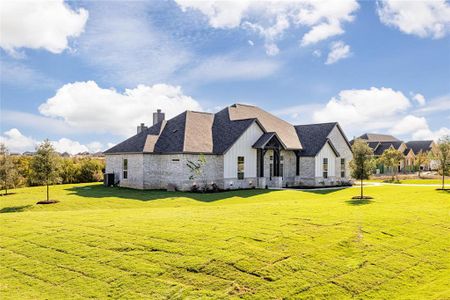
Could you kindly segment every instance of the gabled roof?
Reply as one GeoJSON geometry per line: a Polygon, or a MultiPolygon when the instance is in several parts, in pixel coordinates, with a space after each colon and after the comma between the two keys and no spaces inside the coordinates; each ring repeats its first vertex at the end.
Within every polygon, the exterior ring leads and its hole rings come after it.
{"type": "Polygon", "coordinates": [[[218,154],[222,154],[226,152],[235,142],[256,120],[254,119],[250,119],[234,121],[230,121],[228,108],[226,108],[215,114],[213,125],[212,127],[213,143],[213,153],[218,154]]]}
{"type": "Polygon", "coordinates": [[[336,156],[336,157],[340,157],[340,153],[339,153],[330,139],[327,139],[327,142],[326,142],[330,147],[336,156]]]}
{"type": "Polygon", "coordinates": [[[432,140],[427,140],[423,141],[410,141],[406,143],[407,148],[412,150],[415,155],[422,151],[422,152],[426,152],[431,150],[433,142],[432,140]]]}
{"type": "Polygon", "coordinates": [[[250,125],[256,121],[256,119],[251,119],[232,121],[230,120],[227,107],[215,114],[190,111],[186,111],[169,120],[160,122],[136,135],[103,152],[107,154],[120,153],[189,153],[222,154],[228,150],[250,125]]]}
{"type": "Polygon", "coordinates": [[[377,147],[374,150],[374,155],[382,155],[384,151],[385,151],[391,147],[392,147],[397,150],[399,150],[399,149],[403,143],[402,141],[395,141],[393,142],[379,142],[377,147]]]}
{"type": "Polygon", "coordinates": [[[398,139],[391,135],[382,134],[372,133],[366,133],[362,135],[358,138],[366,140],[370,142],[388,142],[399,141],[398,139]]]}
{"type": "Polygon", "coordinates": [[[282,145],[281,141],[276,133],[272,132],[268,133],[264,133],[255,143],[252,147],[252,148],[259,149],[263,149],[273,147],[279,148],[278,147],[282,146],[282,145]],[[266,146],[269,145],[268,147],[266,146]]]}
{"type": "Polygon", "coordinates": [[[303,148],[300,152],[300,156],[316,156],[328,140],[328,136],[333,129],[339,123],[334,122],[332,123],[312,124],[304,125],[299,125],[295,126],[296,132],[299,138],[302,142],[303,148]]]}
{"type": "Polygon", "coordinates": [[[301,139],[299,140],[295,130],[294,126],[287,122],[263,110],[258,107],[250,105],[239,104],[235,104],[228,107],[229,115],[232,121],[238,120],[251,119],[257,119],[260,125],[264,128],[265,132],[276,132],[281,141],[286,149],[293,150],[298,150],[302,149],[301,139]]]}

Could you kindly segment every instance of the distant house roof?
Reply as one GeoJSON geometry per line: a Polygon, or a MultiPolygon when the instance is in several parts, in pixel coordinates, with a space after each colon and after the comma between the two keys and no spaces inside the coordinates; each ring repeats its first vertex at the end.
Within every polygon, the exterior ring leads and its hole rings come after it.
{"type": "Polygon", "coordinates": [[[366,133],[362,135],[358,138],[366,140],[370,142],[388,142],[399,141],[398,139],[391,135],[382,134],[372,133],[366,133]]]}
{"type": "Polygon", "coordinates": [[[422,151],[422,152],[426,152],[431,150],[433,142],[432,140],[426,140],[422,141],[410,141],[406,143],[407,148],[412,150],[415,155],[422,151]]]}
{"type": "Polygon", "coordinates": [[[397,150],[399,150],[399,149],[403,143],[402,141],[395,141],[393,142],[379,142],[375,149],[374,150],[374,155],[382,155],[384,151],[385,151],[391,147],[392,147],[397,150]]]}
{"type": "MultiPolygon", "coordinates": [[[[300,151],[300,156],[316,156],[318,153],[329,140],[328,136],[335,126],[337,126],[343,135],[344,139],[347,141],[345,136],[336,122],[330,123],[313,124],[303,125],[299,125],[295,126],[296,131],[298,136],[301,141],[304,149],[300,151]]],[[[333,145],[331,143],[332,150],[337,152],[333,145]]],[[[347,145],[351,148],[350,144],[347,145]]]]}

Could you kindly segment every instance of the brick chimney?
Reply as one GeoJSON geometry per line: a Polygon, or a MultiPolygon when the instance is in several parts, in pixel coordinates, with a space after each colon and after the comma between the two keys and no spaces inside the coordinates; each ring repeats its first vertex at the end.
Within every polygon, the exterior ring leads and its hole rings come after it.
{"type": "Polygon", "coordinates": [[[146,127],[144,123],[142,123],[138,126],[137,127],[137,134],[138,134],[146,129],[147,129],[147,125],[146,127]]]}
{"type": "Polygon", "coordinates": [[[157,112],[153,113],[153,125],[154,125],[164,120],[165,120],[165,113],[163,113],[162,114],[161,109],[157,109],[157,112]]]}

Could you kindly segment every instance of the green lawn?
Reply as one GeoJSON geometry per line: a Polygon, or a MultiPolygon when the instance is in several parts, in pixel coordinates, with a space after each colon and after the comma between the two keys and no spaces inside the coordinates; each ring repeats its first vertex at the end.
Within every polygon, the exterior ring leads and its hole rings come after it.
{"type": "Polygon", "coordinates": [[[163,299],[200,298],[298,299],[345,299],[353,297],[371,299],[450,299],[450,193],[430,187],[386,186],[365,188],[367,193],[375,198],[371,201],[348,200],[359,191],[353,188],[336,191],[317,192],[252,190],[205,195],[156,191],[151,192],[103,187],[97,184],[55,186],[51,191],[51,198],[61,200],[58,204],[36,206],[35,202],[44,198],[44,187],[15,189],[16,194],[0,198],[0,299],[135,298],[163,299]]]}
{"type": "MultiPolygon", "coordinates": [[[[402,179],[401,178],[400,183],[405,184],[426,184],[441,185],[442,183],[442,179],[402,179]]],[[[366,180],[364,181],[371,182],[382,182],[386,179],[372,179],[368,180],[366,180]]],[[[450,179],[446,177],[444,181],[445,185],[449,185],[450,187],[450,179]]]]}

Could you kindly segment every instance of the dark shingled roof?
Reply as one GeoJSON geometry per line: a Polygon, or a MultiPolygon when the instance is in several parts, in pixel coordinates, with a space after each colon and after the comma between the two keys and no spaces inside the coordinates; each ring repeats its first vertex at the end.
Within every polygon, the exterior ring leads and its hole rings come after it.
{"type": "Polygon", "coordinates": [[[176,116],[169,120],[168,120],[155,145],[154,153],[176,153],[183,152],[184,140],[185,127],[186,121],[186,111],[176,116]]]}
{"type": "MultiPolygon", "coordinates": [[[[184,112],[167,121],[160,122],[149,128],[144,130],[140,133],[135,135],[104,152],[105,154],[120,153],[136,153],[143,152],[147,139],[147,135],[155,135],[157,138],[154,148],[153,153],[182,153],[184,149],[186,125],[186,120],[187,112],[184,112]],[[166,124],[161,132],[161,127],[163,122],[166,124]]],[[[224,154],[244,132],[257,119],[250,119],[231,121],[229,117],[228,109],[225,108],[214,115],[214,120],[212,124],[213,154],[224,154]]]]}
{"type": "Polygon", "coordinates": [[[425,152],[430,151],[432,146],[433,141],[429,140],[424,140],[426,141],[410,141],[406,143],[406,145],[408,149],[412,149],[413,152],[416,156],[420,151],[425,152]]]}
{"type": "Polygon", "coordinates": [[[258,149],[262,149],[276,134],[273,132],[269,132],[271,133],[264,133],[255,143],[252,147],[258,149]]]}
{"type": "Polygon", "coordinates": [[[327,141],[327,137],[332,130],[338,123],[334,122],[332,123],[313,124],[305,125],[299,125],[295,126],[296,131],[299,138],[302,144],[303,148],[300,152],[300,156],[315,156],[322,148],[327,141]]]}
{"type": "Polygon", "coordinates": [[[358,138],[362,139],[367,140],[371,142],[390,142],[399,141],[398,139],[391,135],[382,134],[372,133],[365,133],[358,138]]]}
{"type": "Polygon", "coordinates": [[[252,119],[238,120],[232,121],[230,120],[228,108],[225,108],[215,114],[214,121],[212,126],[213,146],[213,153],[217,154],[221,154],[225,153],[244,132],[252,123],[256,121],[256,119],[252,119]]]}
{"type": "Polygon", "coordinates": [[[378,146],[374,150],[374,155],[382,155],[384,151],[388,149],[392,146],[394,149],[398,150],[400,146],[401,146],[403,142],[401,141],[397,141],[395,142],[380,142],[378,146]]]}
{"type": "Polygon", "coordinates": [[[144,148],[147,137],[147,135],[157,135],[160,131],[163,122],[160,122],[150,127],[131,137],[124,141],[109,149],[104,152],[105,154],[112,153],[126,153],[124,152],[131,153],[142,152],[144,148]]]}

